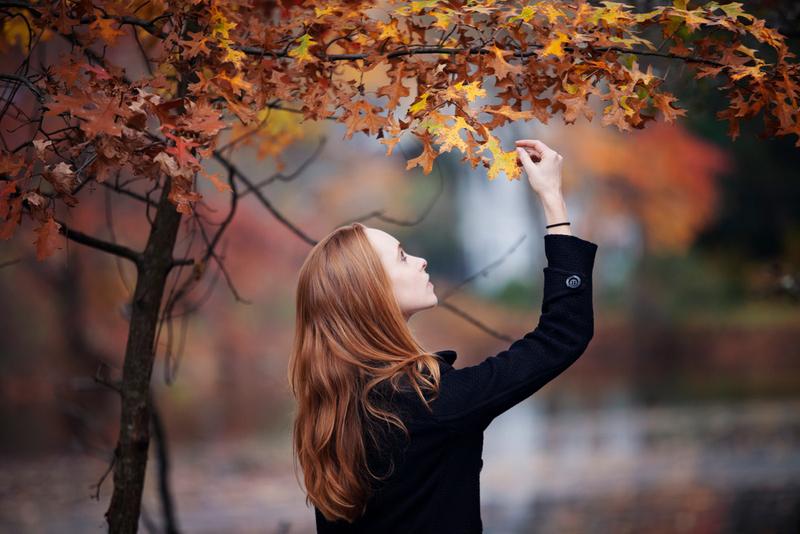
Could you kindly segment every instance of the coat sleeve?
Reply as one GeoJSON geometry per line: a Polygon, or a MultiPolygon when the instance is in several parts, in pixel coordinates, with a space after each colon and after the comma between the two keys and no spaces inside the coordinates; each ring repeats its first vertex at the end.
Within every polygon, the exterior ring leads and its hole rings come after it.
{"type": "Polygon", "coordinates": [[[543,268],[544,276],[543,298],[540,317],[537,327],[512,343],[510,347],[476,365],[459,369],[449,368],[442,373],[439,396],[431,403],[434,420],[454,431],[484,430],[494,418],[530,396],[566,369],[582,355],[593,336],[594,328],[592,293],[592,274],[597,247],[595,243],[571,235],[559,234],[545,234],[544,243],[547,266],[543,268]]]}

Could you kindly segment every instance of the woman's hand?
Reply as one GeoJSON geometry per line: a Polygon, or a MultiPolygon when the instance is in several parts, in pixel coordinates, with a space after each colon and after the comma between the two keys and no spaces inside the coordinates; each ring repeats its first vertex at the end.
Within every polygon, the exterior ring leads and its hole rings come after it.
{"type": "MultiPolygon", "coordinates": [[[[516,140],[517,148],[519,158],[527,174],[530,185],[539,196],[543,205],[546,224],[553,224],[568,221],[567,208],[562,196],[561,177],[562,156],[538,140],[516,140]],[[535,162],[531,157],[535,158],[535,162]]],[[[561,234],[572,235],[569,226],[557,226],[548,229],[548,234],[561,234]]]]}
{"type": "Polygon", "coordinates": [[[518,156],[528,177],[529,182],[534,191],[538,193],[540,197],[555,196],[560,196],[562,191],[561,186],[561,170],[563,157],[540,140],[532,139],[516,140],[518,156]]]}

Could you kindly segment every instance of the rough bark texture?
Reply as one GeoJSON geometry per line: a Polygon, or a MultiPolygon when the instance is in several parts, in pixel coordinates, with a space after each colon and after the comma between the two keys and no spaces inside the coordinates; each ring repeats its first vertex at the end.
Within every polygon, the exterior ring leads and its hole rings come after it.
{"type": "Polygon", "coordinates": [[[138,271],[137,282],[132,305],[131,321],[125,356],[122,381],[121,420],[118,442],[115,452],[114,489],[109,509],[106,513],[110,533],[137,533],[150,437],[150,399],[149,390],[155,354],[154,341],[159,312],[181,217],[168,198],[171,181],[167,178],[159,203],[158,209],[138,271]]]}

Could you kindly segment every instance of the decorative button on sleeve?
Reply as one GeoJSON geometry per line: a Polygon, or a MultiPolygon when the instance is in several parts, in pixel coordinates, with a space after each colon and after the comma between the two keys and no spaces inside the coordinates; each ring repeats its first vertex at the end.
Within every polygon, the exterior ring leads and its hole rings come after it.
{"type": "Polygon", "coordinates": [[[570,275],[566,280],[566,285],[571,288],[577,288],[580,286],[581,282],[581,278],[577,275],[570,275]]]}

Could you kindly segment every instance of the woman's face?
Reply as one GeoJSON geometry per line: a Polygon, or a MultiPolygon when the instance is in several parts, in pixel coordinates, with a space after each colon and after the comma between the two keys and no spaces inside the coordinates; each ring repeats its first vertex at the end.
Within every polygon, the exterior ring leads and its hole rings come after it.
{"type": "Polygon", "coordinates": [[[408,254],[396,238],[385,232],[377,229],[366,227],[366,233],[369,240],[378,254],[389,277],[393,287],[394,293],[402,311],[407,320],[418,311],[432,307],[438,304],[438,299],[434,292],[434,286],[429,280],[429,275],[425,270],[428,263],[422,258],[408,254]]]}

